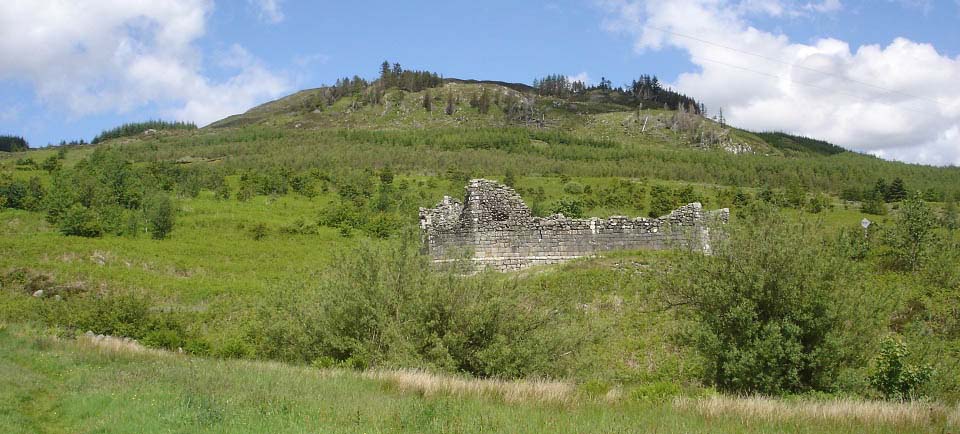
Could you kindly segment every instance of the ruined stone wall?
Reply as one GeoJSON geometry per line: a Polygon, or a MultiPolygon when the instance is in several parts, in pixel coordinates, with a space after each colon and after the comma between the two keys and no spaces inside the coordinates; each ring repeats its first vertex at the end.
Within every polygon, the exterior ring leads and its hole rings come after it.
{"type": "Polygon", "coordinates": [[[686,205],[660,218],[630,218],[618,216],[608,218],[573,219],[558,215],[542,218],[532,216],[530,210],[513,189],[490,180],[474,179],[467,185],[464,205],[447,196],[436,208],[420,210],[420,222],[427,249],[437,263],[467,257],[480,268],[489,267],[502,271],[516,270],[533,265],[552,264],[605,251],[618,250],[661,249],[676,247],[697,249],[709,252],[710,228],[716,224],[725,223],[729,214],[727,210],[704,212],[700,203],[686,205]]]}

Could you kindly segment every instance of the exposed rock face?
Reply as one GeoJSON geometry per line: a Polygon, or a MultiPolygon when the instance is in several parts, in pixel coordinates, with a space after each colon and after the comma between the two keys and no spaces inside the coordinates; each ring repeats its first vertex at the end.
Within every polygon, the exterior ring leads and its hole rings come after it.
{"type": "Polygon", "coordinates": [[[605,251],[620,250],[687,248],[710,252],[710,228],[727,222],[730,212],[726,209],[704,212],[700,203],[686,205],[660,218],[628,218],[620,215],[608,218],[572,219],[559,214],[544,218],[533,217],[529,208],[513,189],[490,180],[474,179],[466,187],[465,204],[446,196],[435,209],[420,208],[420,224],[427,250],[438,264],[466,256],[479,268],[490,267],[502,271],[518,270],[533,265],[552,264],[605,251]]]}

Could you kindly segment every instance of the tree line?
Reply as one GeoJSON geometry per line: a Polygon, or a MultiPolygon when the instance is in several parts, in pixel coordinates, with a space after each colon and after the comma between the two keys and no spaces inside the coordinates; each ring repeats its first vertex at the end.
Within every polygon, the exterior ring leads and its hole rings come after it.
{"type": "Polygon", "coordinates": [[[151,120],[151,121],[128,123],[102,132],[91,141],[92,144],[98,144],[110,139],[125,137],[135,136],[151,130],[161,131],[162,130],[192,130],[197,129],[197,125],[191,122],[175,121],[151,120]]]}
{"type": "Polygon", "coordinates": [[[607,101],[625,105],[650,108],[662,108],[672,110],[684,110],[690,113],[697,114],[705,114],[705,106],[692,98],[668,88],[664,87],[656,76],[642,75],[637,79],[632,80],[629,86],[613,87],[612,83],[604,77],[596,85],[588,85],[581,81],[573,80],[562,74],[553,74],[533,81],[533,87],[539,96],[549,96],[577,101],[582,100],[600,98],[607,101]]]}
{"type": "Polygon", "coordinates": [[[23,137],[8,135],[0,135],[0,152],[21,152],[29,149],[29,144],[23,137]]]}

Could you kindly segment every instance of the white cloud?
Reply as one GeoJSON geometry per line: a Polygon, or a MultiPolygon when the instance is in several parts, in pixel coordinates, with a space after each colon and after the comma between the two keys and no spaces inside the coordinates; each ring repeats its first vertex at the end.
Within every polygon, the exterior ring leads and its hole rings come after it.
{"type": "Polygon", "coordinates": [[[244,51],[237,62],[229,66],[234,75],[221,80],[211,79],[202,72],[202,53],[195,42],[204,35],[212,4],[211,0],[169,0],[162,2],[143,0],[93,0],[75,3],[56,0],[6,0],[0,4],[0,80],[15,80],[30,83],[39,99],[49,107],[62,108],[74,116],[113,112],[121,113],[145,107],[153,107],[164,113],[203,124],[246,109],[260,100],[277,96],[287,89],[286,80],[270,72],[244,51]]]}
{"type": "Polygon", "coordinates": [[[838,11],[842,9],[842,5],[840,0],[821,0],[808,3],[804,5],[804,9],[815,12],[820,13],[829,13],[838,11]]]}
{"type": "Polygon", "coordinates": [[[282,22],[285,17],[281,9],[282,0],[248,0],[252,5],[258,9],[259,18],[264,21],[275,24],[282,22]]]}
{"type": "Polygon", "coordinates": [[[960,164],[960,59],[939,54],[933,46],[899,37],[887,45],[866,45],[853,49],[844,41],[826,38],[807,43],[793,42],[788,37],[752,27],[740,3],[720,0],[675,0],[667,3],[654,0],[605,2],[612,16],[606,24],[608,29],[633,35],[637,51],[674,47],[684,51],[699,70],[681,74],[673,85],[703,101],[710,110],[722,107],[726,118],[735,125],[757,130],[780,130],[825,139],[850,148],[894,159],[935,164],[960,164]]]}
{"type": "Polygon", "coordinates": [[[580,72],[578,74],[566,77],[569,82],[575,82],[579,81],[587,85],[589,85],[591,82],[590,78],[587,72],[580,72]]]}

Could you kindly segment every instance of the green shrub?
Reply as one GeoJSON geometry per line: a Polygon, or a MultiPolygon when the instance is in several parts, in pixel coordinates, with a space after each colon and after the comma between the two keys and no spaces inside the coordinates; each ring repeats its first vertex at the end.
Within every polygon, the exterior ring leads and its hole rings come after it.
{"type": "Polygon", "coordinates": [[[913,365],[905,363],[910,354],[905,343],[888,336],[882,343],[879,354],[875,358],[873,371],[870,377],[870,383],[872,387],[882,394],[884,398],[889,400],[906,401],[921,398],[920,391],[931,378],[933,370],[929,365],[913,365]]]}
{"type": "Polygon", "coordinates": [[[669,402],[674,398],[681,395],[682,391],[678,384],[671,382],[661,382],[656,382],[644,383],[634,388],[630,392],[630,397],[634,400],[647,403],[660,404],[669,402]]]}
{"type": "Polygon", "coordinates": [[[677,208],[677,200],[672,190],[665,186],[659,185],[653,185],[650,190],[650,204],[649,217],[658,217],[666,215],[677,208]]]}
{"type": "Polygon", "coordinates": [[[874,215],[883,215],[887,214],[887,209],[885,201],[883,199],[882,195],[872,190],[864,199],[861,205],[861,212],[874,215]]]}
{"type": "Polygon", "coordinates": [[[166,194],[156,194],[149,199],[145,205],[144,213],[147,221],[148,228],[153,239],[161,240],[167,237],[174,227],[175,221],[175,210],[171,199],[166,194]]]}
{"type": "Polygon", "coordinates": [[[252,239],[256,241],[259,241],[267,237],[269,233],[269,229],[265,223],[260,222],[256,224],[249,229],[249,234],[252,239]]]}
{"type": "Polygon", "coordinates": [[[553,207],[550,212],[553,214],[561,214],[566,217],[575,218],[581,218],[584,214],[584,205],[582,201],[574,199],[568,199],[564,198],[559,200],[553,207]]]}
{"type": "Polygon", "coordinates": [[[818,193],[808,200],[806,206],[806,211],[813,213],[820,213],[824,211],[828,210],[832,208],[832,204],[830,198],[826,195],[822,193],[818,193]]]}
{"type": "Polygon", "coordinates": [[[570,182],[564,185],[563,190],[566,193],[575,195],[579,195],[584,193],[584,187],[582,184],[575,182],[570,182]]]}
{"type": "Polygon", "coordinates": [[[559,371],[555,358],[557,354],[573,351],[571,339],[558,325],[554,307],[533,308],[525,304],[518,292],[495,275],[468,277],[432,271],[427,258],[419,254],[419,245],[408,233],[393,247],[364,242],[358,247],[337,257],[335,266],[317,287],[281,288],[259,306],[245,338],[258,357],[327,366],[336,365],[360,369],[382,366],[415,366],[494,377],[517,378],[533,375],[556,375],[559,371]]]}
{"type": "Polygon", "coordinates": [[[931,243],[935,236],[936,219],[932,211],[922,199],[918,193],[902,202],[895,225],[884,233],[884,244],[888,248],[887,255],[888,263],[892,268],[907,271],[916,271],[924,264],[928,256],[931,243]]]}
{"type": "Polygon", "coordinates": [[[103,229],[96,214],[91,210],[79,204],[75,204],[66,210],[61,219],[59,229],[62,234],[70,236],[93,237],[100,237],[103,233],[103,229]]]}
{"type": "Polygon", "coordinates": [[[672,274],[673,279],[663,285],[671,290],[664,295],[671,305],[688,306],[694,322],[688,336],[705,359],[705,380],[722,390],[737,393],[779,394],[831,389],[837,371],[844,361],[844,349],[839,345],[844,305],[839,291],[848,283],[848,263],[833,256],[817,242],[809,241],[812,235],[810,225],[785,223],[774,214],[753,212],[736,226],[730,227],[729,237],[716,245],[713,256],[690,254],[672,274]]]}

